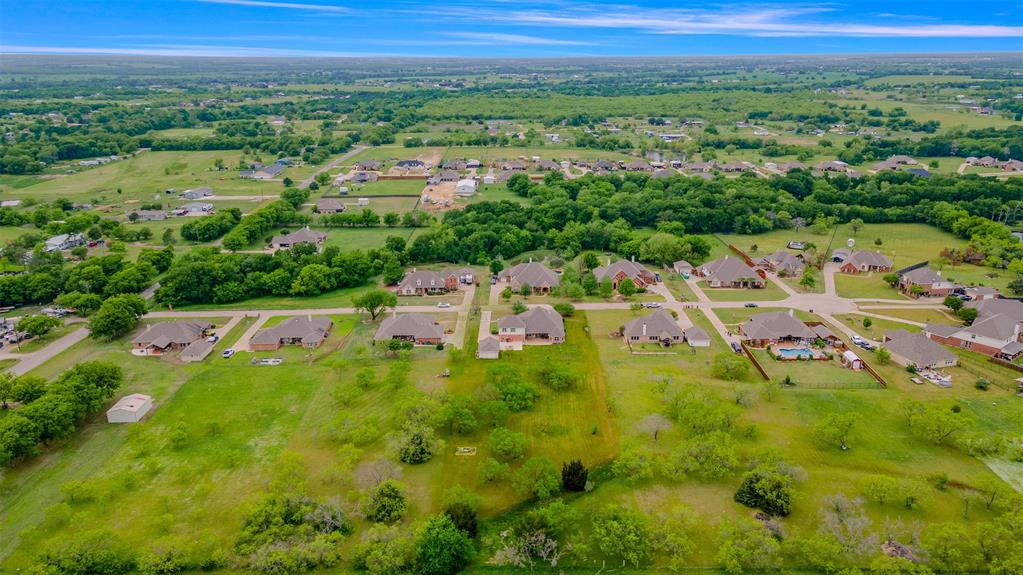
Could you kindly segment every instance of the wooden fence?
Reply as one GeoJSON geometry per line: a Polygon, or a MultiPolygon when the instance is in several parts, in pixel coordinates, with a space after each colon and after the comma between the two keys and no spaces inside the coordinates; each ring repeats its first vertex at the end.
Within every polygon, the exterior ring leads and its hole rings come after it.
{"type": "Polygon", "coordinates": [[[752,353],[751,351],[744,342],[740,342],[741,348],[746,355],[751,361],[757,370],[767,382],[772,380],[763,367],[752,353]]]}

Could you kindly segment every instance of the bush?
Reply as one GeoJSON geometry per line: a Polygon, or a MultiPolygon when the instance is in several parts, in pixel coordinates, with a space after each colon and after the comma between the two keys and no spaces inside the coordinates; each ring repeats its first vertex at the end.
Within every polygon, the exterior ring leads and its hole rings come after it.
{"type": "Polygon", "coordinates": [[[380,523],[393,523],[401,519],[407,510],[407,498],[403,485],[393,480],[387,480],[378,485],[371,494],[367,505],[366,516],[372,521],[380,523]]]}
{"type": "Polygon", "coordinates": [[[575,308],[573,305],[566,303],[560,303],[553,306],[554,310],[558,313],[563,317],[572,317],[575,312],[575,308]]]}
{"type": "Polygon", "coordinates": [[[93,531],[73,536],[70,541],[64,540],[54,544],[40,555],[36,562],[37,572],[48,575],[117,575],[136,570],[135,551],[112,533],[105,531],[93,531]]]}
{"type": "Polygon", "coordinates": [[[975,383],[975,388],[979,390],[985,391],[989,389],[991,382],[985,378],[978,378],[975,383]]]}
{"type": "Polygon", "coordinates": [[[516,474],[514,478],[515,487],[520,493],[529,494],[540,499],[548,498],[557,492],[561,483],[557,470],[550,461],[542,457],[533,457],[526,461],[516,474]]]}
{"type": "Polygon", "coordinates": [[[770,515],[787,516],[791,511],[792,487],[792,478],[775,471],[764,469],[758,469],[745,474],[741,484],[734,496],[735,501],[748,507],[761,509],[770,515]]]}
{"type": "Polygon", "coordinates": [[[566,491],[570,491],[581,492],[585,490],[588,478],[588,469],[582,464],[581,460],[576,460],[563,463],[562,472],[562,485],[566,491]]]}
{"type": "Polygon", "coordinates": [[[463,530],[459,529],[447,515],[440,515],[429,519],[418,533],[416,543],[416,561],[417,572],[424,575],[452,575],[460,571],[469,564],[473,555],[473,547],[468,535],[463,530]]]}
{"type": "Polygon", "coordinates": [[[524,454],[527,446],[527,440],[524,434],[512,431],[503,427],[498,427],[491,432],[486,444],[487,448],[500,460],[507,461],[521,458],[524,454]]]}
{"type": "Polygon", "coordinates": [[[457,528],[463,531],[471,538],[475,538],[478,530],[478,525],[477,510],[470,504],[463,502],[454,502],[445,509],[444,513],[452,522],[457,528]]]}
{"type": "Polygon", "coordinates": [[[548,362],[538,371],[538,377],[541,383],[556,391],[562,391],[575,387],[578,381],[578,376],[571,369],[566,366],[548,362]]]}

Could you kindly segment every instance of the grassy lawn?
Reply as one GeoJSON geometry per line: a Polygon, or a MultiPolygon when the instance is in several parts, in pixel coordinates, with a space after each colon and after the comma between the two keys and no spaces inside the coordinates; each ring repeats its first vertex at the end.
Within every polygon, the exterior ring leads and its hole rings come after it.
{"type": "Polygon", "coordinates": [[[952,324],[956,325],[961,324],[961,321],[944,310],[930,309],[870,309],[869,312],[896,318],[923,323],[929,323],[952,324]]]}
{"type": "Polygon", "coordinates": [[[884,274],[872,272],[865,274],[848,274],[838,273],[834,274],[835,284],[835,290],[838,296],[846,298],[867,299],[904,299],[910,302],[910,298],[903,295],[896,289],[890,286],[882,280],[884,274]]]}
{"type": "Polygon", "coordinates": [[[425,187],[426,183],[425,179],[404,179],[402,180],[380,180],[370,183],[349,185],[349,197],[355,197],[389,195],[419,196],[425,187]]]}
{"type": "Polygon", "coordinates": [[[888,320],[854,314],[840,314],[832,316],[850,327],[860,335],[874,341],[881,341],[885,332],[890,330],[903,329],[912,332],[919,332],[921,328],[893,320],[888,320]],[[869,320],[869,328],[863,325],[864,320],[869,320]]]}
{"type": "Polygon", "coordinates": [[[789,295],[772,281],[766,280],[765,288],[759,289],[746,289],[712,288],[708,286],[706,281],[701,281],[697,283],[711,301],[774,301],[786,299],[789,295]]]}
{"type": "Polygon", "coordinates": [[[383,247],[386,237],[395,236],[403,238],[409,243],[420,231],[415,228],[395,228],[377,227],[375,228],[316,228],[328,234],[326,245],[334,245],[345,251],[359,249],[364,250],[377,249],[383,247]]]}

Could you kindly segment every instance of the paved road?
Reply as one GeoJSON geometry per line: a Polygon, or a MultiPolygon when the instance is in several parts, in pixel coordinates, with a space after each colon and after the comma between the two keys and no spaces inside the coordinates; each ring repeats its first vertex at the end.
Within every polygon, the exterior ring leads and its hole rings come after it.
{"type": "Polygon", "coordinates": [[[89,333],[88,328],[82,327],[58,339],[41,349],[30,353],[16,353],[6,352],[0,353],[0,359],[19,359],[18,363],[6,370],[13,375],[19,376],[29,372],[87,337],[89,333]]]}
{"type": "Polygon", "coordinates": [[[309,186],[319,174],[331,170],[347,160],[361,152],[365,149],[365,146],[357,145],[341,156],[337,158],[315,172],[300,183],[298,187],[301,189],[307,189],[309,186]]]}

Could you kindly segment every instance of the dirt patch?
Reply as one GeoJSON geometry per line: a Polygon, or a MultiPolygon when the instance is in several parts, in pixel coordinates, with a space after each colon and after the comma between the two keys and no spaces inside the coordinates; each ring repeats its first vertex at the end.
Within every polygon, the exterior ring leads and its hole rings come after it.
{"type": "Polygon", "coordinates": [[[465,205],[459,205],[456,193],[457,184],[453,182],[443,182],[436,185],[429,185],[424,188],[420,204],[420,208],[431,212],[441,212],[453,209],[462,209],[465,205]]]}

